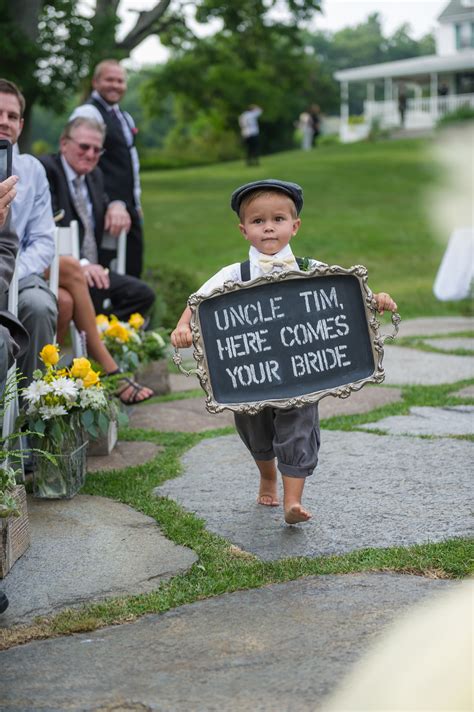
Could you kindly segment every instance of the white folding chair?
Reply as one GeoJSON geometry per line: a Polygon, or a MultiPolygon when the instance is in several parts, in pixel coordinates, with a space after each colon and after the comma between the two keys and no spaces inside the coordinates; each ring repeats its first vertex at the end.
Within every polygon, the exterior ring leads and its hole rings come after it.
{"type": "Polygon", "coordinates": [[[126,274],[126,258],[127,234],[125,230],[123,229],[117,238],[108,233],[104,233],[101,244],[101,248],[112,251],[116,251],[116,257],[110,262],[110,269],[121,275],[126,274]]]}
{"type": "MultiPolygon", "coordinates": [[[[7,376],[8,395],[4,410],[2,428],[2,439],[8,438],[15,430],[15,425],[19,412],[19,400],[17,380],[16,377],[17,365],[15,361],[8,371],[7,376]]],[[[13,315],[18,316],[18,283],[17,262],[15,268],[10,284],[8,295],[8,309],[13,315]]],[[[17,449],[22,449],[25,447],[24,438],[20,437],[17,449]]],[[[23,459],[20,457],[21,473],[21,477],[24,481],[24,466],[23,459]]]]}
{"type": "MultiPolygon", "coordinates": [[[[114,271],[118,274],[126,275],[126,246],[127,234],[124,228],[117,238],[106,232],[103,236],[100,248],[112,251],[116,250],[116,257],[111,260],[110,265],[110,269],[114,271]]],[[[111,305],[110,299],[105,299],[102,307],[107,310],[111,305]]]]}
{"type": "MultiPolygon", "coordinates": [[[[80,250],[78,225],[77,221],[72,221],[68,227],[55,227],[55,254],[50,269],[50,279],[49,283],[51,291],[58,297],[59,281],[59,256],[70,255],[80,260],[80,250]]],[[[70,328],[73,354],[76,357],[83,357],[87,356],[87,349],[84,335],[80,333],[72,322],[70,328]]]]}

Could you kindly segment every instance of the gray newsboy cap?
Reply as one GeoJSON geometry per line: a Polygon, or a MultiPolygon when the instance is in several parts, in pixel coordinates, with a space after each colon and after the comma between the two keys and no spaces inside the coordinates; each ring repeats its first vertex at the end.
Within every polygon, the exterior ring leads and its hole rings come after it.
{"type": "Polygon", "coordinates": [[[303,206],[303,192],[301,187],[297,183],[283,181],[276,179],[264,179],[245,184],[236,189],[232,194],[231,199],[231,207],[239,216],[240,207],[242,200],[250,193],[262,189],[273,189],[281,191],[287,194],[293,201],[296,207],[296,211],[299,216],[303,206]]]}

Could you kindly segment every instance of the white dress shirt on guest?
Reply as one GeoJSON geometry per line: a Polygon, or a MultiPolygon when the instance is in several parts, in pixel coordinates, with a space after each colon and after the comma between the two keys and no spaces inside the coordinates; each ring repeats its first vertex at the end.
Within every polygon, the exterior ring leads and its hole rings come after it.
{"type": "Polygon", "coordinates": [[[51,203],[51,196],[48,182],[44,168],[38,160],[29,154],[20,154],[15,146],[13,153],[12,166],[12,173],[19,176],[19,180],[16,186],[17,194],[11,206],[11,225],[19,237],[18,275],[19,279],[35,274],[43,275],[44,271],[51,266],[55,251],[54,238],[54,231],[55,227],[51,203]]]}

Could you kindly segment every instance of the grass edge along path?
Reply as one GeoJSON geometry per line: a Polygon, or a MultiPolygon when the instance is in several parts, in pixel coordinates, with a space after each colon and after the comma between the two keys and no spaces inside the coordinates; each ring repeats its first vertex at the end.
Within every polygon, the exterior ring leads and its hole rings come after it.
{"type": "MultiPolygon", "coordinates": [[[[53,617],[38,618],[33,625],[18,626],[0,631],[0,651],[35,640],[95,630],[105,626],[128,623],[146,614],[158,614],[188,603],[231,592],[291,581],[309,575],[346,574],[364,572],[396,572],[440,578],[464,578],[474,572],[474,541],[460,538],[443,542],[382,549],[368,548],[343,555],[312,558],[301,557],[264,562],[205,529],[205,522],[182,508],[171,499],[150,497],[151,491],[166,480],[179,476],[182,468],[180,458],[185,451],[202,440],[235,432],[231,427],[198,434],[154,432],[128,429],[121,434],[121,439],[151,441],[166,448],[146,465],[88,475],[83,493],[104,496],[123,503],[155,519],[164,535],[175,543],[193,549],[199,560],[186,572],[161,583],[155,591],[145,594],[107,599],[103,601],[65,610],[53,617]]],[[[404,402],[389,405],[367,414],[334,418],[322,422],[323,428],[352,430],[362,423],[376,420],[390,414],[407,412],[411,405],[449,405],[467,402],[449,394],[474,381],[464,381],[454,384],[424,387],[418,386],[403,388],[404,402]]]]}

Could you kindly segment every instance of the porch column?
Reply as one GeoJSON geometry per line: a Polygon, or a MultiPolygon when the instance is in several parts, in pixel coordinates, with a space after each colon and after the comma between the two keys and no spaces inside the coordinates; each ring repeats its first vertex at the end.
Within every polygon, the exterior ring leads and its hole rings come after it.
{"type": "Polygon", "coordinates": [[[366,102],[364,102],[364,116],[365,122],[370,124],[371,120],[375,113],[374,111],[375,89],[374,82],[367,82],[366,87],[366,102]]]}
{"type": "Polygon", "coordinates": [[[438,74],[433,72],[430,76],[430,82],[431,110],[431,114],[433,123],[437,120],[438,116],[438,74]]]}
{"type": "Polygon", "coordinates": [[[390,125],[390,120],[392,112],[393,87],[392,77],[384,77],[384,106],[382,120],[382,126],[390,125]]]}
{"type": "Polygon", "coordinates": [[[347,126],[349,118],[349,85],[347,81],[343,81],[341,84],[341,123],[347,126]]]}

